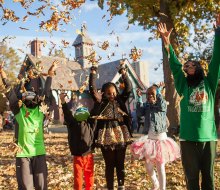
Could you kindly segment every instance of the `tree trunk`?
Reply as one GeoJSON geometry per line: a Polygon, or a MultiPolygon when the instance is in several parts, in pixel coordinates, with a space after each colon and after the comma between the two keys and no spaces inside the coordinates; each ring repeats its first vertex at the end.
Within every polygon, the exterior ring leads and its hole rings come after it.
{"type": "MultiPolygon", "coordinates": [[[[174,84],[173,76],[172,76],[171,72],[167,55],[165,51],[164,50],[164,45],[162,41],[163,62],[164,82],[165,82],[166,90],[166,99],[169,103],[168,107],[167,114],[170,124],[169,133],[177,132],[179,127],[179,123],[180,117],[179,118],[180,113],[179,104],[177,103],[178,99],[178,95],[175,89],[174,84]],[[173,130],[174,128],[174,132],[173,130]]],[[[170,16],[169,7],[166,0],[160,0],[160,11],[169,17],[163,16],[160,17],[160,21],[163,23],[165,23],[169,31],[170,28],[174,28],[174,25],[172,20],[170,16]]],[[[171,42],[171,43],[174,48],[177,47],[176,35],[173,31],[170,38],[171,42]]]]}

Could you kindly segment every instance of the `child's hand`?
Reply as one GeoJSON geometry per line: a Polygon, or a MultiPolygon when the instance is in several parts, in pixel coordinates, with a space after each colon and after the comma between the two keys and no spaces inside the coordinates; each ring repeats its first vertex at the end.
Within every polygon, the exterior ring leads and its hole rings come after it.
{"type": "Polygon", "coordinates": [[[102,98],[103,92],[100,92],[96,90],[93,91],[95,97],[98,102],[101,102],[102,98]]]}
{"type": "Polygon", "coordinates": [[[142,93],[140,89],[138,87],[136,91],[136,92],[139,97],[143,96],[142,95],[142,93]]]}
{"type": "Polygon", "coordinates": [[[92,74],[96,74],[97,72],[97,67],[96,66],[92,66],[90,69],[90,70],[92,74]]]}
{"type": "Polygon", "coordinates": [[[60,95],[60,99],[62,104],[66,103],[65,99],[67,96],[67,94],[65,93],[61,93],[60,95]]]}
{"type": "Polygon", "coordinates": [[[55,72],[58,67],[59,62],[56,60],[51,64],[53,65],[49,68],[48,72],[48,75],[51,77],[55,75],[55,72]]]}

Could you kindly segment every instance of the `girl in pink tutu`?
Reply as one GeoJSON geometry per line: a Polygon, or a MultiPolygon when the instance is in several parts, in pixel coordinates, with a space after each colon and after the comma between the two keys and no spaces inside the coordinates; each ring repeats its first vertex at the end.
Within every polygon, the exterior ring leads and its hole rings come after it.
{"type": "Polygon", "coordinates": [[[152,190],[166,190],[166,180],[165,165],[167,162],[171,162],[175,160],[180,157],[180,150],[178,145],[175,141],[168,137],[166,133],[167,129],[166,113],[167,109],[167,103],[163,98],[160,92],[160,88],[155,86],[151,86],[147,91],[147,99],[146,103],[142,104],[142,95],[140,91],[137,91],[138,99],[137,108],[141,113],[141,115],[145,117],[145,122],[143,132],[145,135],[135,141],[131,146],[131,151],[134,158],[140,159],[145,159],[146,163],[146,169],[149,176],[152,182],[153,186],[152,190]],[[158,176],[158,180],[154,169],[155,165],[157,170],[158,176]]]}

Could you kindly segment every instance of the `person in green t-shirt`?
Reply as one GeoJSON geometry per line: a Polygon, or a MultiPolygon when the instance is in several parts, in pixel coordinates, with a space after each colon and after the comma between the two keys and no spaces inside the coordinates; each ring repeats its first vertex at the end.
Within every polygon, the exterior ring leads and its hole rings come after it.
{"type": "Polygon", "coordinates": [[[34,77],[32,71],[25,66],[25,69],[28,74],[28,77],[23,79],[19,76],[21,83],[18,88],[10,86],[7,81],[7,77],[2,67],[0,67],[0,76],[6,88],[6,97],[8,98],[11,111],[12,111],[15,116],[16,121],[16,125],[15,135],[17,139],[16,145],[17,149],[16,158],[16,174],[18,185],[18,189],[21,190],[25,189],[29,190],[33,189],[40,190],[47,190],[47,169],[45,153],[46,154],[44,143],[43,126],[44,114],[47,114],[48,107],[47,104],[49,101],[51,90],[52,77],[54,74],[57,67],[58,62],[54,61],[51,67],[49,68],[44,90],[39,94],[35,91],[33,89],[31,85],[31,81],[34,77]],[[22,94],[18,93],[22,91],[22,94]],[[20,94],[21,96],[19,101],[20,94]]]}
{"type": "Polygon", "coordinates": [[[165,24],[161,23],[159,24],[158,28],[164,43],[168,55],[170,66],[174,79],[175,88],[181,97],[180,108],[181,108],[180,117],[180,139],[182,162],[186,178],[187,188],[189,190],[200,190],[199,176],[201,171],[202,178],[201,187],[202,190],[214,190],[214,162],[216,153],[217,135],[214,116],[214,104],[216,91],[218,83],[218,78],[220,67],[220,14],[218,14],[216,19],[215,32],[215,36],[213,54],[211,61],[208,67],[208,72],[206,75],[200,61],[189,60],[182,65],[177,58],[170,43],[170,36],[172,29],[168,31],[165,24]]]}

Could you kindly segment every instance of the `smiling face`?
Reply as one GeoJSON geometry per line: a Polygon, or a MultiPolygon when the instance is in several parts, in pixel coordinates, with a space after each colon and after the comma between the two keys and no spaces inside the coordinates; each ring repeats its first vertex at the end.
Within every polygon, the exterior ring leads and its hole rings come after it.
{"type": "Polygon", "coordinates": [[[147,101],[150,103],[154,104],[156,101],[156,87],[150,87],[147,91],[147,101]]]}
{"type": "Polygon", "coordinates": [[[110,87],[106,88],[105,92],[105,96],[107,97],[109,101],[113,101],[115,98],[117,94],[116,90],[114,86],[108,86],[110,87]]]}
{"type": "Polygon", "coordinates": [[[194,62],[190,61],[189,61],[185,63],[183,67],[183,70],[189,75],[194,75],[196,70],[196,64],[194,62]]]}

